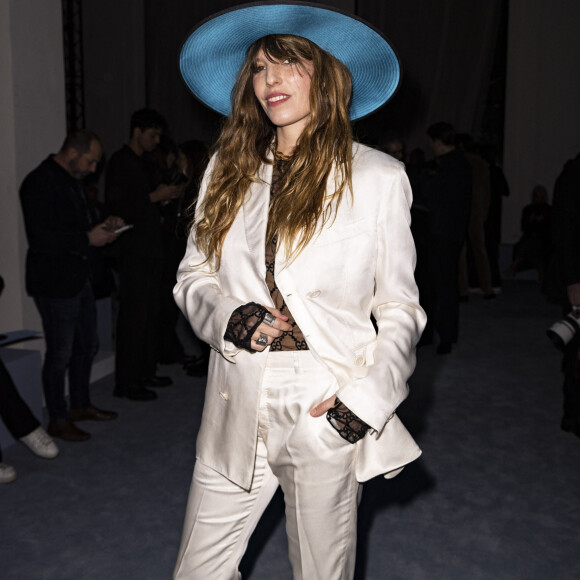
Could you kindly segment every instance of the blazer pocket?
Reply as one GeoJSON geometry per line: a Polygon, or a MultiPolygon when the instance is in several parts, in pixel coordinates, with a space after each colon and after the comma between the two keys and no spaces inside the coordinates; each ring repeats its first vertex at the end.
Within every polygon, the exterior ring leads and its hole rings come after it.
{"type": "Polygon", "coordinates": [[[323,247],[329,245],[334,245],[344,240],[347,240],[365,232],[365,219],[360,219],[353,222],[334,224],[328,227],[324,227],[313,239],[309,245],[313,247],[323,247]]]}

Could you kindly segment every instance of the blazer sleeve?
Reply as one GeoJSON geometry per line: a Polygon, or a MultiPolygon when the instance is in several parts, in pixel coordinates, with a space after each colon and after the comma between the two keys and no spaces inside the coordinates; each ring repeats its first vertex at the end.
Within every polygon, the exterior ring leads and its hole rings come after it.
{"type": "Polygon", "coordinates": [[[376,431],[380,433],[395,412],[398,406],[408,395],[407,381],[413,372],[416,363],[415,348],[426,322],[426,316],[419,304],[418,290],[413,276],[416,259],[415,247],[410,229],[410,210],[412,195],[407,175],[401,165],[396,176],[378,184],[381,188],[379,210],[377,220],[377,251],[375,271],[375,290],[372,307],[372,311],[377,323],[378,330],[372,365],[368,366],[368,373],[365,377],[352,379],[340,388],[337,395],[346,406],[376,431]]]}
{"type": "Polygon", "coordinates": [[[20,195],[26,231],[30,250],[40,253],[60,255],[84,255],[88,252],[89,242],[88,232],[91,226],[83,214],[77,214],[68,197],[63,193],[58,191],[58,186],[51,174],[46,171],[42,173],[37,170],[25,178],[20,189],[20,195]],[[74,222],[74,228],[70,226],[74,222]]]}
{"type": "MultiPolygon", "coordinates": [[[[233,311],[246,302],[232,296],[225,295],[220,286],[218,274],[195,243],[195,231],[193,227],[188,239],[186,251],[177,271],[177,282],[173,291],[176,303],[190,323],[196,335],[231,362],[235,362],[234,357],[241,350],[224,339],[226,328],[233,311]]],[[[204,197],[215,161],[214,157],[208,167],[203,178],[196,212],[196,219],[198,214],[201,201],[204,197]]]]}

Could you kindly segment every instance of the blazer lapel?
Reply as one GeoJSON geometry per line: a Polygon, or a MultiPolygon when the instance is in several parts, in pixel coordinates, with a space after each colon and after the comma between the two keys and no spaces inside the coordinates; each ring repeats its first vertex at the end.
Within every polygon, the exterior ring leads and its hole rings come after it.
{"type": "Polygon", "coordinates": [[[75,207],[77,216],[87,222],[84,228],[90,228],[92,224],[92,221],[86,197],[84,191],[82,182],[74,183],[72,181],[66,193],[71,204],[75,207]]]}
{"type": "MultiPolygon", "coordinates": [[[[279,243],[276,258],[275,275],[278,282],[281,275],[286,283],[288,274],[288,270],[292,271],[296,260],[288,261],[286,257],[292,250],[292,248],[288,249],[283,243],[279,243]]],[[[331,198],[335,191],[334,185],[335,173],[334,167],[332,168],[328,178],[326,190],[327,199],[331,198]]],[[[321,226],[319,222],[311,242],[315,240],[321,231],[321,226]]],[[[349,192],[345,192],[342,203],[350,202],[349,197],[349,192]]],[[[307,248],[304,249],[306,252],[307,248]]],[[[330,221],[332,222],[332,217],[330,221]]]]}
{"type": "Polygon", "coordinates": [[[255,183],[251,186],[249,196],[243,205],[243,213],[246,241],[251,254],[254,256],[258,269],[264,280],[266,272],[265,259],[265,244],[270,196],[270,192],[272,173],[272,165],[263,165],[259,173],[260,182],[255,183]]]}

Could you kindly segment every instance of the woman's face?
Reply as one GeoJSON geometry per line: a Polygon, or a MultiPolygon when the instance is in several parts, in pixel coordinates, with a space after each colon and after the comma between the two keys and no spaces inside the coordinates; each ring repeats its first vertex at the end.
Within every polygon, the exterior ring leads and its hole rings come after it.
{"type": "Polygon", "coordinates": [[[310,103],[309,96],[313,66],[311,62],[305,61],[300,65],[289,60],[282,62],[270,62],[261,49],[257,56],[253,81],[254,93],[269,119],[279,130],[283,130],[287,134],[294,134],[298,138],[309,121],[310,113],[310,103]]]}

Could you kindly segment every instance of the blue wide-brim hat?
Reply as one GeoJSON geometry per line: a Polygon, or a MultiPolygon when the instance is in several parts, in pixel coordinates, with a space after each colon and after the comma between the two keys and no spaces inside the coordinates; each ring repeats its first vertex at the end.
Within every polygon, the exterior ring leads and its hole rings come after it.
{"type": "Polygon", "coordinates": [[[183,44],[180,55],[180,71],[187,85],[196,98],[212,109],[226,116],[231,113],[231,93],[249,47],[258,39],[271,34],[289,34],[307,38],[338,59],[349,69],[354,83],[350,113],[351,120],[361,119],[384,105],[396,91],[400,80],[400,65],[396,53],[382,34],[369,24],[353,16],[333,8],[312,3],[298,2],[256,2],[241,5],[216,13],[196,26],[183,44]]]}

